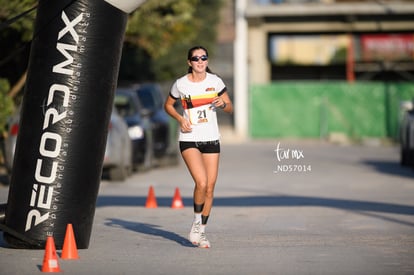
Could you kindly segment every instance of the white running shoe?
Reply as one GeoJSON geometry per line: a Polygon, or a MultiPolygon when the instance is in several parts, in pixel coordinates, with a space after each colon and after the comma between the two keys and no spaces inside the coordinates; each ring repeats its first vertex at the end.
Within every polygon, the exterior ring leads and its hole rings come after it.
{"type": "Polygon", "coordinates": [[[193,222],[191,229],[191,230],[188,236],[189,240],[193,245],[197,245],[197,247],[200,243],[200,232],[201,222],[193,222]]]}
{"type": "Polygon", "coordinates": [[[205,232],[201,232],[200,234],[199,245],[197,245],[201,248],[210,248],[211,246],[209,241],[207,240],[205,232]]]}

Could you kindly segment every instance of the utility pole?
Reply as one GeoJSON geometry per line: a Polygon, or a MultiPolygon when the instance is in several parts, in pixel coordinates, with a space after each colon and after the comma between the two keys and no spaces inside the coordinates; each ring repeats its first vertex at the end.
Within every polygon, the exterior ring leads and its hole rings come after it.
{"type": "Polygon", "coordinates": [[[234,74],[235,110],[235,127],[236,133],[241,139],[246,139],[248,135],[248,119],[249,115],[248,102],[248,91],[249,85],[247,67],[248,60],[247,53],[247,21],[245,17],[246,6],[247,0],[235,0],[235,31],[234,54],[234,68],[235,76],[234,74]]]}

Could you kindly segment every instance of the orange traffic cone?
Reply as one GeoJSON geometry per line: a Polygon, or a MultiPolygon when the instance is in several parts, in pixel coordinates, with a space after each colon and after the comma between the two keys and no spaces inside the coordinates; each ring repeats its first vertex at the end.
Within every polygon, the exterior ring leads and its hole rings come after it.
{"type": "Polygon", "coordinates": [[[46,242],[45,252],[43,262],[42,268],[42,272],[61,272],[60,268],[59,267],[55,244],[52,236],[48,236],[46,242]]]}
{"type": "Polygon", "coordinates": [[[148,208],[157,208],[157,202],[155,196],[154,188],[151,186],[150,186],[146,203],[145,207],[148,208]]]}
{"type": "Polygon", "coordinates": [[[180,192],[178,188],[176,188],[171,207],[175,209],[185,208],[184,207],[184,205],[180,195],[180,192]]]}
{"type": "Polygon", "coordinates": [[[72,224],[68,224],[66,230],[66,231],[61,257],[63,259],[79,259],[78,253],[77,251],[77,247],[74,235],[73,228],[72,224]]]}

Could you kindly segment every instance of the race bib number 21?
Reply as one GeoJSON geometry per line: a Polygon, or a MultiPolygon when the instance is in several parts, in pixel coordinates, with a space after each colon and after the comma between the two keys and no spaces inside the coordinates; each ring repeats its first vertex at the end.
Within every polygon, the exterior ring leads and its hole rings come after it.
{"type": "Polygon", "coordinates": [[[196,124],[207,123],[211,121],[213,114],[213,112],[212,107],[211,109],[209,105],[204,105],[199,107],[188,109],[188,112],[190,121],[193,125],[196,124]]]}

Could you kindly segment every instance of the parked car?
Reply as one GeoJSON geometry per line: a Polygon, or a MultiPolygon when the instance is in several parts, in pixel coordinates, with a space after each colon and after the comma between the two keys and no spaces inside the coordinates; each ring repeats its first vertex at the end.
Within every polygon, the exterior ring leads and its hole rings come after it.
{"type": "Polygon", "coordinates": [[[114,101],[115,106],[118,112],[123,118],[128,126],[129,136],[132,142],[132,150],[134,169],[146,170],[151,169],[153,152],[150,148],[152,148],[152,127],[147,110],[142,107],[139,99],[136,93],[127,88],[118,88],[116,91],[114,101]]]}
{"type": "Polygon", "coordinates": [[[117,181],[124,181],[132,172],[133,167],[132,156],[132,143],[129,137],[128,128],[127,124],[124,120],[118,113],[114,105],[112,112],[108,128],[108,135],[106,144],[105,155],[103,163],[103,172],[108,176],[110,180],[117,181]]]}
{"type": "Polygon", "coordinates": [[[410,166],[414,167],[414,111],[413,104],[405,104],[406,108],[403,110],[403,114],[400,125],[400,150],[401,148],[400,157],[400,161],[401,165],[406,166],[410,166]]]}
{"type": "Polygon", "coordinates": [[[153,132],[153,153],[156,158],[162,157],[166,155],[170,142],[170,127],[169,118],[168,114],[164,111],[164,96],[161,89],[160,85],[155,83],[146,83],[144,84],[138,85],[133,88],[137,94],[143,107],[149,111],[151,119],[153,132]]]}
{"type": "Polygon", "coordinates": [[[5,142],[4,144],[5,138],[5,133],[0,133],[0,185],[8,185],[10,181],[9,176],[7,172],[5,165],[5,142]]]}
{"type": "Polygon", "coordinates": [[[20,112],[20,105],[15,111],[7,120],[6,127],[7,133],[4,142],[4,153],[5,163],[6,169],[8,174],[11,175],[12,168],[13,164],[14,154],[17,138],[19,128],[20,112]]]}
{"type": "MultiPolygon", "coordinates": [[[[129,140],[128,128],[124,120],[119,115],[115,107],[114,106],[111,115],[105,152],[105,157],[103,163],[103,172],[107,173],[110,180],[123,181],[132,172],[132,155],[131,151],[132,145],[130,139],[129,140]]],[[[8,132],[4,142],[6,168],[9,175],[11,175],[17,136],[19,131],[20,109],[19,107],[14,114],[8,118],[7,127],[8,132]]]]}

